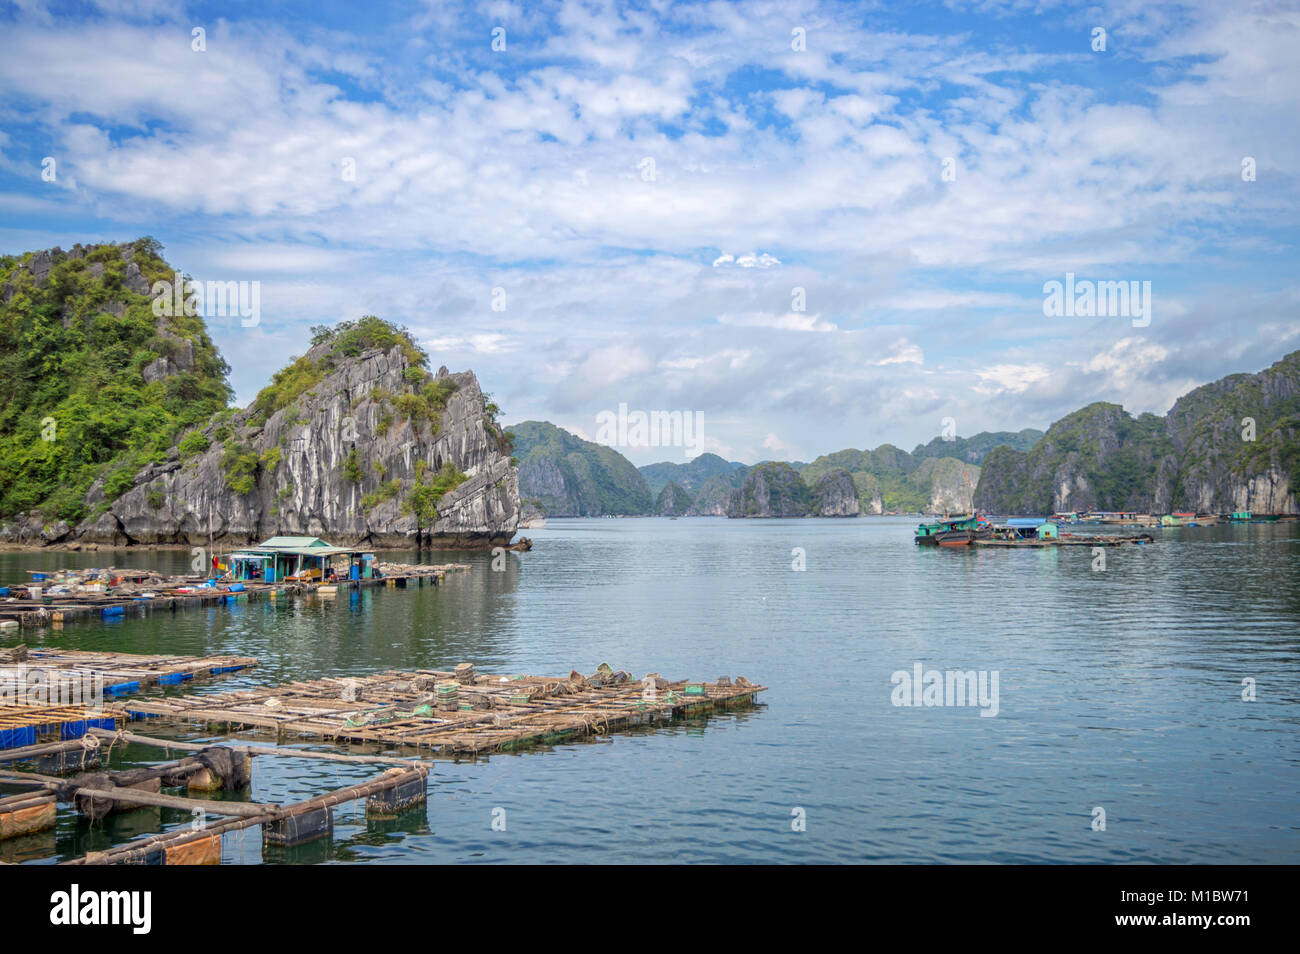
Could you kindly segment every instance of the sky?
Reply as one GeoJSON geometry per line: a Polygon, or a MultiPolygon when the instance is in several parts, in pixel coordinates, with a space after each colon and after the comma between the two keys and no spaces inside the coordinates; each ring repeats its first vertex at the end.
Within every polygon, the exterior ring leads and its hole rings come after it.
{"type": "Polygon", "coordinates": [[[682,411],[695,416],[702,438],[688,447],[620,447],[637,465],[711,451],[736,460],[806,460],[844,447],[913,446],[954,425],[957,433],[1042,427],[1097,399],[1162,414],[1182,392],[1230,373],[1258,371],[1300,346],[1300,122],[1300,7],[1296,3],[1060,4],[1048,0],[927,3],[340,3],[0,2],[0,253],[154,236],[175,268],[200,280],[259,282],[260,320],[208,317],[242,406],[307,342],[310,326],[375,314],[410,328],[437,366],[474,371],[508,423],[540,418],[595,439],[603,411],[682,411]],[[1146,317],[1048,313],[1048,286],[1076,282],[1135,282],[1150,295],[1146,317]]]}

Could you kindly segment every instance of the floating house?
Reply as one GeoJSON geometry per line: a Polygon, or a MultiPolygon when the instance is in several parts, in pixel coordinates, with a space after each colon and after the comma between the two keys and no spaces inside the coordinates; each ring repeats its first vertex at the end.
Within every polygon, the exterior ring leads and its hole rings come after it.
{"type": "Polygon", "coordinates": [[[235,580],[267,582],[288,581],[302,582],[307,581],[324,582],[330,578],[355,580],[372,578],[376,575],[374,552],[334,546],[317,537],[274,536],[253,547],[245,548],[230,555],[231,574],[235,580]]]}
{"type": "Polygon", "coordinates": [[[980,546],[1007,547],[1041,547],[1059,543],[1059,527],[1055,522],[1039,518],[1009,518],[1005,524],[992,527],[991,537],[985,540],[975,541],[980,546]]]}

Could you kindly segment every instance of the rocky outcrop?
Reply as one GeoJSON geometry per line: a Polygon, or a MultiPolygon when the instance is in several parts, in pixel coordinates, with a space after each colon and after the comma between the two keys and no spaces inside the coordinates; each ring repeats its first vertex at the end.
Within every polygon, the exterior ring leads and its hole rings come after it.
{"type": "MultiPolygon", "coordinates": [[[[412,366],[401,346],[342,360],[313,387],[264,419],[252,408],[215,419],[200,431],[208,448],[187,459],[176,448],[167,460],[141,470],[132,488],[111,501],[104,499],[102,479],[93,486],[87,501],[107,508],[71,531],[70,539],[118,544],[202,544],[211,539],[238,546],[277,534],[322,536],[334,543],[351,545],[469,547],[509,544],[519,520],[518,477],[501,432],[486,414],[483,396],[473,372],[449,374],[444,367],[432,381],[453,389],[436,425],[402,418],[400,395],[412,393],[412,366]],[[436,502],[436,519],[425,526],[408,505],[415,487],[445,470],[466,478],[436,502]]],[[[305,356],[311,362],[329,361],[329,345],[319,345],[305,356]]]]}
{"type": "Polygon", "coordinates": [[[689,512],[688,516],[712,516],[723,517],[727,516],[732,494],[738,489],[728,475],[718,475],[706,480],[694,494],[694,502],[689,512]]]}
{"type": "Polygon", "coordinates": [[[638,467],[652,494],[658,495],[667,483],[673,482],[692,495],[713,478],[720,476],[727,478],[732,487],[739,487],[749,467],[738,462],[728,461],[714,453],[702,453],[685,463],[664,462],[638,467]]]}
{"type": "Polygon", "coordinates": [[[835,468],[824,473],[816,480],[811,489],[812,497],[811,515],[819,517],[858,517],[861,511],[857,490],[852,477],[848,471],[842,468],[835,468]]]}
{"type": "Polygon", "coordinates": [[[982,469],[974,464],[964,463],[951,457],[934,459],[923,459],[916,473],[917,480],[930,484],[929,513],[967,513],[973,509],[973,497],[982,469]]]}
{"type": "Polygon", "coordinates": [[[915,457],[895,446],[884,444],[874,450],[846,449],[822,456],[799,469],[806,483],[814,484],[824,475],[835,470],[844,470],[850,475],[857,494],[860,512],[870,514],[929,511],[945,512],[969,508],[975,482],[971,475],[978,475],[979,468],[951,457],[915,457]]]}
{"type": "Polygon", "coordinates": [[[655,505],[655,512],[658,516],[677,517],[686,515],[694,504],[688,493],[676,483],[670,481],[660,490],[655,505]]]}
{"type": "Polygon", "coordinates": [[[750,469],[742,486],[731,492],[726,516],[733,518],[758,517],[762,518],[783,517],[802,517],[810,515],[814,508],[812,491],[789,464],[781,462],[763,462],[750,469]]]}
{"type": "Polygon", "coordinates": [[[1300,352],[1294,352],[1265,371],[1252,375],[1234,375],[1196,389],[1178,400],[1164,418],[1148,414],[1132,417],[1118,405],[1100,403],[1086,407],[1053,424],[1041,441],[1026,453],[998,447],[987,456],[974,499],[976,508],[998,513],[1044,514],[1059,510],[1126,510],[1160,513],[1179,510],[1219,513],[1247,510],[1262,513],[1298,513],[1294,476],[1300,468],[1300,352]]]}
{"type": "Polygon", "coordinates": [[[1044,436],[1044,431],[1027,428],[1017,432],[980,432],[967,439],[957,436],[934,438],[926,444],[917,446],[912,452],[913,458],[952,458],[967,464],[980,464],[995,447],[1008,446],[1015,450],[1027,452],[1044,436]]]}
{"type": "Polygon", "coordinates": [[[514,451],[519,461],[519,482],[521,495],[531,508],[552,517],[586,517],[612,515],[645,515],[654,512],[654,499],[642,475],[626,458],[611,447],[584,440],[548,422],[529,421],[512,426],[514,451]]]}

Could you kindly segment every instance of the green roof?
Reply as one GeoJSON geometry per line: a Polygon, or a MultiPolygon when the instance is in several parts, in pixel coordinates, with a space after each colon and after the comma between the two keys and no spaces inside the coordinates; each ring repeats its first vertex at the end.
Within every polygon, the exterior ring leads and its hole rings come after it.
{"type": "Polygon", "coordinates": [[[299,549],[318,547],[328,547],[332,546],[318,537],[294,536],[274,536],[257,545],[264,548],[299,549]]]}

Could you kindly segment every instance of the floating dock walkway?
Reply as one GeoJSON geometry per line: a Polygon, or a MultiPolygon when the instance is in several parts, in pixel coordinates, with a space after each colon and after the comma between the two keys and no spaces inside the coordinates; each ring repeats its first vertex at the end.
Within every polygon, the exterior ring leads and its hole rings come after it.
{"type": "Polygon", "coordinates": [[[206,578],[198,577],[155,586],[145,593],[104,594],[82,593],[47,593],[48,586],[39,588],[41,595],[33,598],[31,585],[0,587],[7,594],[15,594],[0,602],[0,628],[18,625],[23,627],[50,626],[56,629],[71,622],[121,619],[125,617],[236,604],[290,595],[313,594],[328,596],[344,591],[373,587],[404,588],[411,586],[438,585],[449,572],[469,571],[467,563],[441,566],[411,567],[399,575],[324,583],[304,582],[272,583],[217,581],[216,585],[206,586],[206,578]]]}

